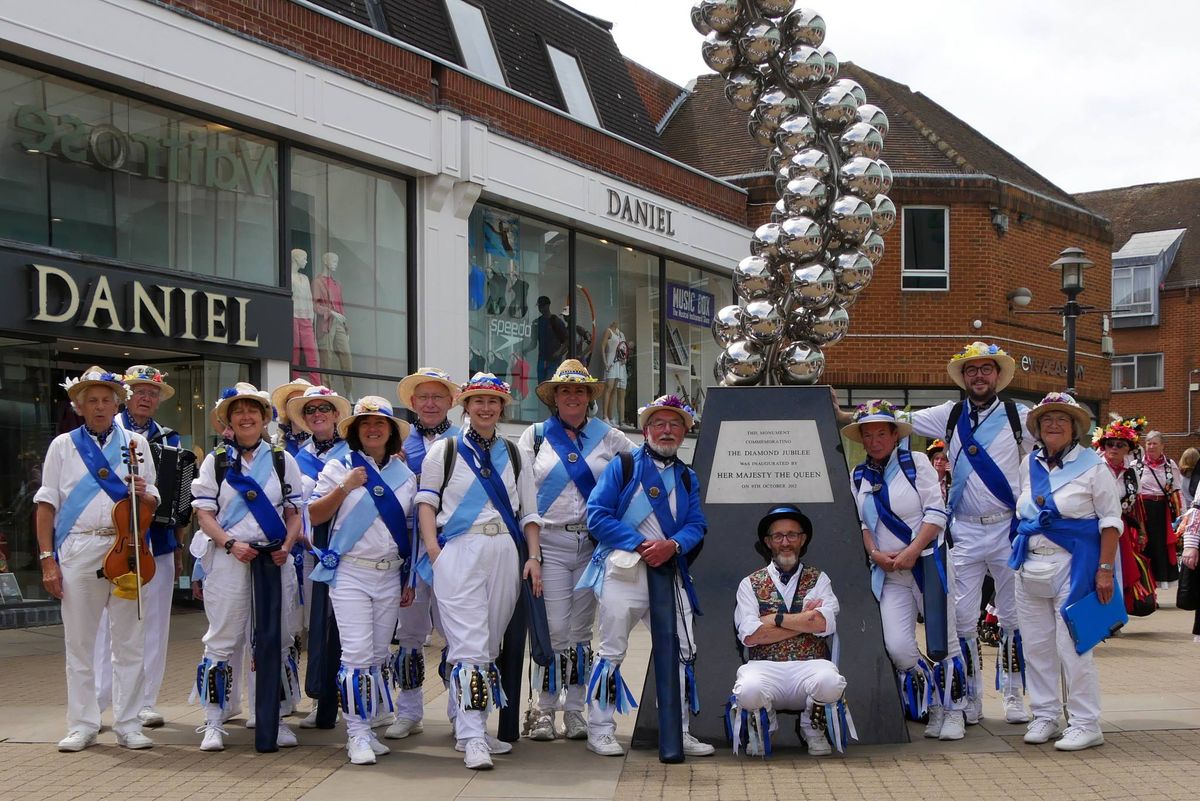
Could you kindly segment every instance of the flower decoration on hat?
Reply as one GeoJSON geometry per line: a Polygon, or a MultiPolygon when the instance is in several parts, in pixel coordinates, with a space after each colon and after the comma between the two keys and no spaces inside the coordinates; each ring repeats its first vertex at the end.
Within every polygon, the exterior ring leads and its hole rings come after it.
{"type": "Polygon", "coordinates": [[[1132,449],[1138,444],[1139,436],[1138,430],[1131,425],[1129,421],[1115,420],[1105,427],[1096,427],[1092,436],[1092,445],[1100,449],[1107,440],[1116,439],[1128,441],[1132,449]]]}
{"type": "Polygon", "coordinates": [[[946,445],[942,439],[935,439],[927,446],[926,451],[927,454],[932,454],[939,451],[945,451],[946,445]]]}
{"type": "Polygon", "coordinates": [[[93,366],[76,378],[69,378],[60,384],[73,403],[77,400],[77,396],[91,386],[101,385],[109,387],[118,393],[122,402],[130,396],[130,389],[122,374],[117,374],[99,367],[93,366]]]}
{"type": "Polygon", "coordinates": [[[392,410],[390,406],[385,407],[377,398],[371,397],[360,399],[354,408],[354,414],[361,414],[367,412],[378,412],[383,411],[391,416],[392,410]]]}
{"type": "Polygon", "coordinates": [[[951,361],[960,361],[982,359],[1000,356],[1007,356],[1008,354],[998,346],[994,344],[988,344],[980,341],[976,341],[966,346],[959,352],[951,357],[951,361]]]}
{"type": "Polygon", "coordinates": [[[673,393],[658,397],[638,410],[638,422],[639,428],[644,428],[651,415],[660,410],[673,410],[683,418],[686,428],[690,430],[694,424],[699,418],[694,409],[681,397],[673,393]]]}
{"type": "Polygon", "coordinates": [[[461,388],[463,392],[485,389],[511,394],[511,388],[509,384],[491,374],[478,373],[469,381],[463,384],[461,388]]]}
{"type": "Polygon", "coordinates": [[[861,419],[872,416],[889,416],[896,419],[900,411],[895,405],[886,400],[880,399],[872,400],[865,404],[861,404],[856,407],[853,418],[854,422],[859,422],[861,419]]]}
{"type": "Polygon", "coordinates": [[[220,396],[220,400],[224,400],[235,396],[239,393],[236,387],[226,387],[221,390],[220,396]]]}
{"type": "Polygon", "coordinates": [[[150,366],[142,365],[138,365],[125,374],[125,380],[134,380],[151,381],[157,383],[162,383],[167,375],[157,369],[150,366]]]}

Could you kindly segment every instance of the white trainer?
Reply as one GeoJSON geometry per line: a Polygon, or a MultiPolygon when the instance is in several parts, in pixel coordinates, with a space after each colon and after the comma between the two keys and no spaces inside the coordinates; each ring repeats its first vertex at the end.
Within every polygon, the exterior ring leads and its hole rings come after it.
{"type": "Polygon", "coordinates": [[[152,748],[154,744],[153,740],[139,731],[134,731],[124,734],[117,734],[117,742],[119,746],[132,750],[142,750],[152,748]]]}
{"type": "Polygon", "coordinates": [[[1102,732],[1090,730],[1072,726],[1068,726],[1063,735],[1055,744],[1056,750],[1069,751],[1078,751],[1101,745],[1105,742],[1102,732]]]}
{"type": "Polygon", "coordinates": [[[537,717],[535,722],[528,735],[529,740],[540,741],[553,741],[555,738],[555,726],[553,718],[550,714],[542,713],[537,717]]]}
{"type": "Polygon", "coordinates": [[[710,744],[700,741],[688,732],[686,730],[683,734],[682,741],[684,754],[688,756],[711,756],[715,751],[715,747],[710,744]]]}
{"type": "Polygon", "coordinates": [[[1026,744],[1043,744],[1059,736],[1062,732],[1056,720],[1043,718],[1036,718],[1029,725],[1023,739],[1026,744]]]}
{"type": "Polygon", "coordinates": [[[317,724],[317,709],[315,705],[308,715],[301,719],[298,726],[303,729],[309,729],[316,728],[317,724]]]}
{"type": "Polygon", "coordinates": [[[384,737],[390,739],[402,739],[414,734],[423,733],[423,725],[421,721],[401,717],[397,717],[394,723],[389,726],[384,733],[384,737]]]}
{"type": "Polygon", "coordinates": [[[368,735],[371,749],[376,756],[382,756],[390,753],[390,747],[380,741],[378,737],[372,729],[368,735]]]}
{"type": "Polygon", "coordinates": [[[571,740],[583,740],[587,739],[587,725],[582,713],[577,711],[566,711],[563,716],[564,720],[566,739],[571,740]]]}
{"type": "Polygon", "coordinates": [[[139,719],[144,727],[151,728],[155,728],[163,726],[165,722],[163,715],[153,708],[148,706],[141,709],[138,714],[139,719]]]}
{"type": "Polygon", "coordinates": [[[945,716],[945,708],[941,706],[930,706],[928,709],[928,721],[923,734],[925,738],[937,739],[940,735],[945,716]]]}
{"type": "Polygon", "coordinates": [[[808,753],[812,756],[825,756],[832,753],[832,747],[824,733],[813,731],[805,731],[803,735],[808,749],[808,753]]]}
{"type": "Polygon", "coordinates": [[[589,735],[587,742],[587,749],[599,755],[606,756],[622,756],[626,753],[623,748],[617,741],[614,735],[610,734],[603,734],[599,735],[589,735]]]}
{"type": "MultiPolygon", "coordinates": [[[[505,754],[510,753],[513,749],[512,744],[502,741],[488,733],[483,739],[487,746],[490,754],[505,754]]],[[[460,752],[465,752],[467,741],[460,740],[456,742],[455,749],[460,752]]]]}
{"type": "Polygon", "coordinates": [[[251,713],[247,718],[243,726],[247,729],[256,729],[256,718],[255,714],[251,713]]]}
{"type": "Polygon", "coordinates": [[[465,750],[464,764],[468,769],[477,770],[488,770],[493,768],[493,762],[487,741],[483,738],[473,738],[465,744],[465,750]]]}
{"type": "Polygon", "coordinates": [[[360,735],[349,738],[346,747],[348,756],[351,763],[357,765],[371,765],[376,764],[376,755],[371,747],[370,738],[366,736],[360,735]]]}
{"type": "Polygon", "coordinates": [[[942,726],[939,735],[939,739],[943,741],[950,741],[963,739],[965,735],[965,716],[963,711],[959,710],[945,710],[942,726]]]}
{"type": "Polygon", "coordinates": [[[277,732],[277,746],[283,748],[296,747],[298,744],[298,740],[295,734],[287,725],[280,723],[277,732]]]}
{"type": "Polygon", "coordinates": [[[96,743],[96,733],[83,730],[71,730],[67,736],[60,740],[57,747],[60,752],[79,752],[96,743]]]}
{"type": "Polygon", "coordinates": [[[373,729],[392,725],[396,719],[394,712],[385,712],[377,715],[370,720],[370,727],[373,729]]]}
{"type": "Polygon", "coordinates": [[[210,752],[216,752],[223,751],[225,747],[224,745],[223,738],[227,733],[218,723],[205,723],[194,730],[198,733],[203,734],[200,750],[210,752]]]}
{"type": "Polygon", "coordinates": [[[1019,696],[1011,696],[1005,698],[1004,706],[1005,712],[1005,719],[1008,723],[1017,724],[1030,722],[1031,716],[1025,707],[1023,699],[1019,696]]]}

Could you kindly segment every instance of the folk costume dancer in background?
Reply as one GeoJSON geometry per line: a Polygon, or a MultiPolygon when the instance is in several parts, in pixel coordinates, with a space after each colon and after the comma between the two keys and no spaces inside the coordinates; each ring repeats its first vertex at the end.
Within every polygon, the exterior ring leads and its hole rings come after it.
{"type": "Polygon", "coordinates": [[[912,432],[910,425],[897,419],[898,411],[887,401],[875,400],[857,408],[853,423],[842,430],[846,438],[864,444],[868,458],[854,469],[852,486],[862,526],[863,543],[872,565],[872,589],[879,601],[886,648],[897,672],[901,698],[906,717],[918,721],[927,715],[926,737],[952,741],[965,737],[966,669],[956,628],[951,565],[947,563],[943,531],[947,517],[936,472],[925,455],[900,448],[897,443],[912,432]],[[916,636],[917,617],[924,613],[929,661],[922,655],[916,636]]]}
{"type": "Polygon", "coordinates": [[[85,418],[82,426],[51,441],[42,469],[42,484],[34,496],[39,554],[44,586],[51,596],[61,599],[67,683],[67,735],[57,744],[60,751],[77,752],[95,743],[101,724],[94,667],[97,631],[106,610],[111,641],[120,645],[112,651],[114,723],[118,744],[129,749],[148,749],[154,744],[143,732],[139,713],[144,700],[143,622],[139,619],[136,601],[114,596],[114,585],[98,573],[116,535],[112,516],[115,503],[128,497],[126,449],[133,444],[144,459],[133,482],[137,502],[160,501],[153,461],[145,457],[149,450],[145,437],[115,425],[114,419],[129,390],[122,376],[94,366],[63,385],[77,414],[85,418]]]}
{"type": "Polygon", "coordinates": [[[797,727],[812,757],[831,754],[831,740],[842,752],[850,738],[858,739],[844,697],[846,681],[837,668],[836,620],[840,607],[827,574],[801,562],[814,533],[810,519],[796,506],[784,505],[772,508],[758,523],[755,549],[769,564],[741,580],[737,590],[734,616],[738,639],[749,651],[749,660],[739,668],[726,714],[727,732],[735,754],[744,745],[748,756],[770,756],[772,733],[777,730],[776,710],[801,710],[797,727]]]}
{"type": "MultiPolygon", "coordinates": [[[[412,604],[401,609],[396,634],[398,649],[391,676],[397,691],[395,701],[395,720],[385,731],[385,739],[401,739],[423,731],[424,703],[423,690],[426,668],[423,649],[432,632],[437,611],[432,589],[433,573],[424,549],[415,514],[409,519],[413,537],[413,553],[416,566],[408,578],[415,592],[412,604]]],[[[403,442],[408,468],[417,476],[418,486],[427,451],[439,440],[456,438],[461,430],[447,418],[460,389],[445,371],[431,367],[422,367],[397,383],[397,394],[401,404],[415,413],[417,419],[403,442]]],[[[440,671],[447,690],[447,715],[453,725],[457,710],[452,697],[444,651],[440,671]]]]}
{"type": "Polygon", "coordinates": [[[587,739],[585,690],[593,662],[592,636],[597,596],[589,589],[576,589],[594,549],[586,524],[586,504],[600,474],[617,455],[632,452],[634,446],[625,435],[602,420],[588,415],[589,406],[604,388],[577,359],[564,360],[552,376],[537,387],[537,395],[553,412],[549,418],[526,429],[518,443],[522,463],[532,470],[537,491],[543,585],[551,645],[557,657],[549,670],[533,663],[530,678],[537,697],[533,724],[528,735],[531,740],[547,741],[556,739],[555,713],[561,702],[567,740],[587,739]]]}
{"type": "Polygon", "coordinates": [[[1144,510],[1148,543],[1146,549],[1153,573],[1158,582],[1158,588],[1165,589],[1174,585],[1179,576],[1176,547],[1177,537],[1174,528],[1175,518],[1184,511],[1180,508],[1180,491],[1183,481],[1178,465],[1164,454],[1161,432],[1151,431],[1144,436],[1144,451],[1141,462],[1141,476],[1140,496],[1144,510]]]}
{"type": "Polygon", "coordinates": [[[347,729],[347,753],[352,764],[375,764],[377,756],[391,751],[373,733],[371,721],[394,708],[387,675],[392,658],[390,647],[401,607],[411,604],[414,589],[404,580],[411,565],[412,546],[408,521],[417,487],[415,477],[401,457],[403,441],[408,434],[408,424],[395,417],[390,402],[378,396],[365,396],[356,403],[352,414],[339,421],[338,431],[349,445],[350,453],[325,464],[307,506],[313,524],[331,524],[327,544],[312,548],[319,558],[312,581],[327,584],[341,639],[340,664],[336,678],[347,729]]]}
{"type": "Polygon", "coordinates": [[[1144,552],[1147,545],[1145,514],[1139,494],[1141,463],[1131,458],[1137,447],[1139,437],[1136,427],[1129,422],[1117,420],[1102,428],[1097,427],[1093,435],[1093,444],[1103,459],[1115,483],[1119,501],[1121,505],[1123,529],[1119,539],[1120,572],[1127,611],[1132,614],[1147,609],[1153,610],[1156,605],[1155,580],[1144,552]]]}
{"type": "Polygon", "coordinates": [[[246,636],[248,621],[252,621],[253,659],[256,666],[255,747],[260,753],[298,745],[295,735],[279,718],[294,705],[299,688],[292,685],[297,666],[287,664],[292,642],[282,634],[289,621],[287,576],[294,577],[289,551],[300,535],[302,478],[294,459],[284,451],[275,451],[263,437],[271,409],[269,395],[242,381],[223,392],[215,412],[232,426],[235,439],[207,455],[191,490],[202,540],[205,612],[210,626],[203,639],[205,650],[197,669],[194,697],[205,706],[205,722],[196,732],[202,734],[201,751],[224,750],[222,719],[233,677],[229,660],[246,636]],[[279,477],[278,464],[282,464],[283,479],[279,477]]]}
{"type": "MultiPolygon", "coordinates": [[[[588,501],[588,528],[599,543],[579,586],[593,589],[599,597],[599,648],[588,686],[588,749],[603,756],[621,756],[625,751],[615,738],[614,714],[636,708],[636,700],[620,674],[631,630],[640,620],[652,629],[653,646],[662,664],[678,662],[680,710],[690,708],[693,714],[699,713],[693,666],[697,654],[692,622],[696,601],[685,559],[702,541],[707,524],[700,502],[698,477],[675,456],[694,420],[694,410],[675,395],[664,395],[640,409],[638,423],[647,441],[633,455],[629,480],[625,481],[623,460],[613,459],[600,477],[588,501]],[[661,641],[651,623],[651,616],[665,611],[651,608],[647,569],[664,567],[678,567],[673,577],[676,642],[661,641]]],[[[660,683],[660,760],[681,761],[684,756],[708,756],[714,752],[713,746],[695,739],[688,731],[688,713],[672,714],[673,705],[663,702],[675,682],[655,667],[660,683]]]]}
{"type": "Polygon", "coordinates": [[[535,594],[541,592],[540,563],[535,495],[531,470],[522,471],[515,450],[495,429],[512,394],[508,385],[490,373],[476,373],[457,397],[470,420],[456,438],[439,441],[430,448],[423,465],[417,500],[421,534],[433,570],[435,594],[443,633],[447,639],[452,697],[460,707],[455,722],[456,748],[465,752],[464,763],[468,769],[491,769],[493,754],[510,752],[513,746],[486,733],[489,711],[507,705],[496,663],[506,630],[516,608],[522,578],[532,579],[535,594]],[[527,546],[529,557],[522,568],[519,555],[527,546]],[[447,480],[446,458],[453,459],[447,480]]]}
{"type": "Polygon", "coordinates": [[[1030,720],[1024,705],[1023,650],[1017,621],[1012,572],[1006,566],[1016,526],[1015,505],[1019,489],[1019,464],[1030,447],[1024,443],[1023,427],[1028,408],[1021,404],[1002,400],[996,395],[1010,383],[1015,372],[1015,360],[997,346],[976,341],[951,357],[946,370],[954,382],[967,393],[967,399],[913,412],[910,419],[914,432],[927,437],[945,437],[948,457],[952,466],[948,506],[954,545],[950,552],[954,568],[954,598],[961,649],[967,661],[969,699],[965,720],[972,725],[982,717],[984,677],[978,639],[978,614],[985,575],[991,573],[996,587],[995,602],[1002,634],[996,669],[996,688],[1002,693],[1006,722],[1021,723],[1030,720]]]}

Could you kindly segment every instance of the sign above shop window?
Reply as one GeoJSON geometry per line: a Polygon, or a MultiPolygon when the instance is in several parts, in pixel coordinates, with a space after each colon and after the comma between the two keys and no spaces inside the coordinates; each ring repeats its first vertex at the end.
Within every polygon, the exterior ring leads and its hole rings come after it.
{"type": "Polygon", "coordinates": [[[713,319],[715,298],[712,294],[680,284],[667,282],[667,314],[668,318],[693,325],[709,328],[713,319]]]}
{"type": "Polygon", "coordinates": [[[607,216],[618,219],[629,224],[671,237],[675,237],[676,233],[673,225],[672,210],[610,188],[607,192],[607,216]]]}

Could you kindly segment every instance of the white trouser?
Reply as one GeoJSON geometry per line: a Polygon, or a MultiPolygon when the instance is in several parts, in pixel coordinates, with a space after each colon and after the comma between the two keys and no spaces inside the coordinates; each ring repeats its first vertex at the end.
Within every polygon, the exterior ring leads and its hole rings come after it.
{"type": "MultiPolygon", "coordinates": [[[[547,613],[551,645],[556,655],[580,643],[590,643],[596,611],[596,595],[591,589],[577,590],[575,588],[590,561],[594,548],[587,531],[576,532],[548,526],[541,529],[539,543],[543,560],[542,569],[543,591],[547,613]]],[[[588,677],[582,675],[580,684],[567,684],[564,707],[568,711],[583,711],[585,707],[585,685],[588,677]]],[[[542,711],[552,712],[558,703],[557,693],[540,691],[537,706],[542,711]]],[[[579,665],[578,669],[583,672],[585,665],[579,665]]]]}
{"type": "Polygon", "coordinates": [[[143,624],[138,618],[136,602],[113,596],[114,585],[104,578],[96,577],[114,538],[77,534],[67,536],[59,550],[60,568],[63,584],[61,611],[64,629],[67,688],[67,729],[97,732],[101,725],[101,711],[97,702],[95,662],[97,632],[104,612],[108,611],[108,628],[111,641],[120,644],[112,653],[114,729],[118,734],[137,732],[143,727],[138,717],[143,701],[143,624]]]}
{"type": "MultiPolygon", "coordinates": [[[[142,707],[152,707],[156,705],[165,670],[173,592],[175,587],[175,557],[173,551],[155,557],[155,578],[142,587],[143,614],[142,623],[144,638],[144,667],[142,707]]],[[[112,680],[111,644],[105,610],[102,614],[97,634],[95,657],[95,674],[97,678],[97,698],[100,711],[105,711],[111,704],[112,680]]]]}
{"type": "MultiPolygon", "coordinates": [[[[822,659],[780,662],[753,660],[739,667],[732,691],[740,708],[747,710],[805,710],[810,700],[819,704],[834,703],[841,698],[847,682],[832,661],[822,659]]],[[[802,726],[807,730],[811,729],[811,723],[807,715],[802,715],[802,726]]],[[[775,718],[771,715],[771,731],[776,730],[775,718]]]]}
{"type": "MultiPolygon", "coordinates": [[[[342,653],[341,663],[347,670],[381,668],[389,659],[391,640],[396,629],[401,593],[400,570],[381,571],[344,562],[337,569],[336,584],[330,588],[329,595],[338,627],[342,653]]],[[[346,717],[347,729],[349,736],[364,735],[370,733],[370,721],[349,713],[346,717]]],[[[382,687],[384,694],[391,691],[382,687]]]]}
{"type": "Polygon", "coordinates": [[[1013,591],[1013,571],[1007,565],[1011,552],[1009,533],[1010,525],[1008,519],[985,525],[955,518],[952,523],[954,546],[950,551],[954,569],[954,584],[958,637],[976,638],[984,577],[989,573],[993,576],[996,592],[995,604],[1001,629],[1011,630],[1018,627],[1016,608],[1013,591]]]}
{"type": "MultiPolygon", "coordinates": [[[[432,615],[432,588],[418,577],[415,581],[414,592],[414,599],[411,605],[400,609],[395,637],[400,648],[422,653],[426,639],[431,633],[433,628],[432,615]]],[[[396,713],[398,717],[415,721],[423,720],[424,697],[422,688],[398,690],[396,697],[396,713]]],[[[426,665],[426,671],[435,670],[436,666],[426,665]]]]}
{"type": "MultiPolygon", "coordinates": [[[[880,611],[886,650],[897,672],[905,672],[917,666],[921,656],[921,649],[916,636],[917,617],[924,609],[923,595],[911,570],[903,570],[886,574],[880,600],[880,611]]],[[[955,603],[953,597],[947,597],[947,631],[948,659],[962,656],[959,642],[955,628],[955,603]]],[[[937,589],[940,585],[938,577],[926,575],[923,580],[937,589]]],[[[966,694],[952,705],[954,709],[966,708],[966,694]]],[[[947,564],[948,582],[954,587],[954,567],[947,564]]],[[[942,706],[940,694],[934,692],[934,706],[942,706]]],[[[951,681],[952,677],[948,676],[946,680],[951,681]]],[[[963,662],[964,671],[967,665],[963,662]]]]}
{"type": "MultiPolygon", "coordinates": [[[[433,566],[434,586],[442,629],[448,645],[447,661],[450,668],[456,665],[477,666],[484,671],[497,659],[504,634],[517,604],[520,581],[516,544],[505,530],[492,537],[482,533],[467,533],[451,539],[442,550],[433,566]]],[[[484,710],[460,710],[456,717],[456,734],[460,741],[484,737],[488,712],[484,710]]]]}
{"type": "MultiPolygon", "coordinates": [[[[1064,550],[1049,555],[1027,554],[1025,562],[1054,564],[1057,568],[1053,583],[1055,598],[1046,598],[1034,596],[1017,571],[1016,576],[1016,600],[1026,663],[1026,685],[1034,718],[1058,721],[1062,706],[1060,671],[1065,677],[1067,696],[1066,705],[1069,725],[1096,732],[1100,731],[1100,687],[1092,650],[1082,655],[1076,654],[1073,640],[1060,613],[1069,591],[1070,554],[1064,550]]],[[[1030,547],[1053,546],[1050,542],[1040,537],[1033,537],[1030,547]]]]}
{"type": "MultiPolygon", "coordinates": [[[[626,580],[614,574],[611,554],[606,564],[602,593],[599,599],[599,643],[596,656],[618,665],[623,662],[627,651],[629,635],[639,621],[649,628],[649,601],[645,561],[638,561],[633,580],[626,580]]],[[[696,653],[691,604],[677,575],[675,583],[676,615],[679,655],[683,659],[691,660],[696,653]]],[[[588,708],[589,737],[615,734],[614,714],[616,705],[611,703],[602,708],[598,701],[592,701],[588,708]]],[[[683,712],[682,728],[685,733],[689,728],[689,717],[684,676],[684,665],[680,663],[680,689],[683,712]]]]}

